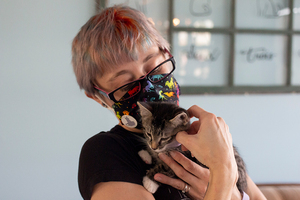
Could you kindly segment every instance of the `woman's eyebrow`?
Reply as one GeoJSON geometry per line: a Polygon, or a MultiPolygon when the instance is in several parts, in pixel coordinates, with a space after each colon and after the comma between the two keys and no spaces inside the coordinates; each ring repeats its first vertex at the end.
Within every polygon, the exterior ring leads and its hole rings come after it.
{"type": "MultiPolygon", "coordinates": [[[[118,76],[128,73],[130,73],[130,71],[128,70],[123,70],[121,71],[120,71],[108,80],[108,82],[111,82],[115,80],[118,76]]],[[[143,63],[145,63],[152,58],[160,54],[160,52],[155,52],[157,53],[152,53],[147,56],[143,59],[143,63]]]]}
{"type": "Polygon", "coordinates": [[[120,71],[113,76],[107,81],[110,82],[114,81],[117,77],[127,73],[130,73],[129,70],[124,70],[120,71]]]}
{"type": "Polygon", "coordinates": [[[151,59],[151,58],[156,56],[160,54],[160,52],[156,52],[158,53],[154,53],[150,54],[144,58],[143,63],[144,63],[151,59]]]}

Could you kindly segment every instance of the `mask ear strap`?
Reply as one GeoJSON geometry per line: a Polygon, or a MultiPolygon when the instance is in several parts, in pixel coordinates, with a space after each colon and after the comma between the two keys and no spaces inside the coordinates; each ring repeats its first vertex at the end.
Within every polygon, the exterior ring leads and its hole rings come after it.
{"type": "Polygon", "coordinates": [[[99,97],[101,96],[95,95],[101,102],[103,106],[103,107],[108,108],[108,105],[103,101],[105,100],[101,100],[103,99],[99,97]]]}
{"type": "Polygon", "coordinates": [[[105,102],[104,101],[101,97],[95,94],[95,95],[102,103],[103,107],[104,107],[114,112],[113,108],[112,108],[105,102]]]}

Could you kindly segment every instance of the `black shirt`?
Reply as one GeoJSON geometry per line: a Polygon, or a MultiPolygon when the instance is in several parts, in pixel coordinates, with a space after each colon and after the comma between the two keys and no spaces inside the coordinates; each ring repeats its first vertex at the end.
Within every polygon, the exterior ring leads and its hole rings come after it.
{"type": "MultiPolygon", "coordinates": [[[[118,125],[107,132],[100,132],[86,141],[82,148],[80,156],[78,177],[79,189],[82,196],[85,200],[90,200],[94,186],[98,183],[103,182],[116,181],[127,182],[142,185],[142,180],[146,173],[146,172],[151,166],[146,164],[139,156],[138,153],[140,150],[145,149],[145,144],[142,140],[144,134],[134,133],[126,130],[118,125]]],[[[168,185],[161,185],[156,192],[153,194],[156,200],[190,200],[187,196],[180,191],[168,185]]]]}

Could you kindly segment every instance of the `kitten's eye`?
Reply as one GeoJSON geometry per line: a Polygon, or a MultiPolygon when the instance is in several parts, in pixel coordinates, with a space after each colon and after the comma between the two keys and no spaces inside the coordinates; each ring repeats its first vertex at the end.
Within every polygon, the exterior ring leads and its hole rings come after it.
{"type": "Polygon", "coordinates": [[[170,140],[172,138],[170,137],[166,138],[161,138],[161,142],[166,142],[170,140]]]}
{"type": "Polygon", "coordinates": [[[146,135],[150,138],[151,138],[151,134],[147,132],[146,135]]]}

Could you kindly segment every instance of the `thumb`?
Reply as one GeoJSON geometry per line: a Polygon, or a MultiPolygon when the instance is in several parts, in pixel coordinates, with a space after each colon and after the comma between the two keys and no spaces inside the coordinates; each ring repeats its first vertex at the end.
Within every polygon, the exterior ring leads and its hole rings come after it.
{"type": "Polygon", "coordinates": [[[190,150],[193,149],[194,143],[191,141],[195,140],[194,137],[195,137],[194,135],[190,135],[186,132],[184,131],[180,131],[182,132],[178,132],[176,136],[176,138],[177,142],[178,142],[183,145],[190,150]]]}

